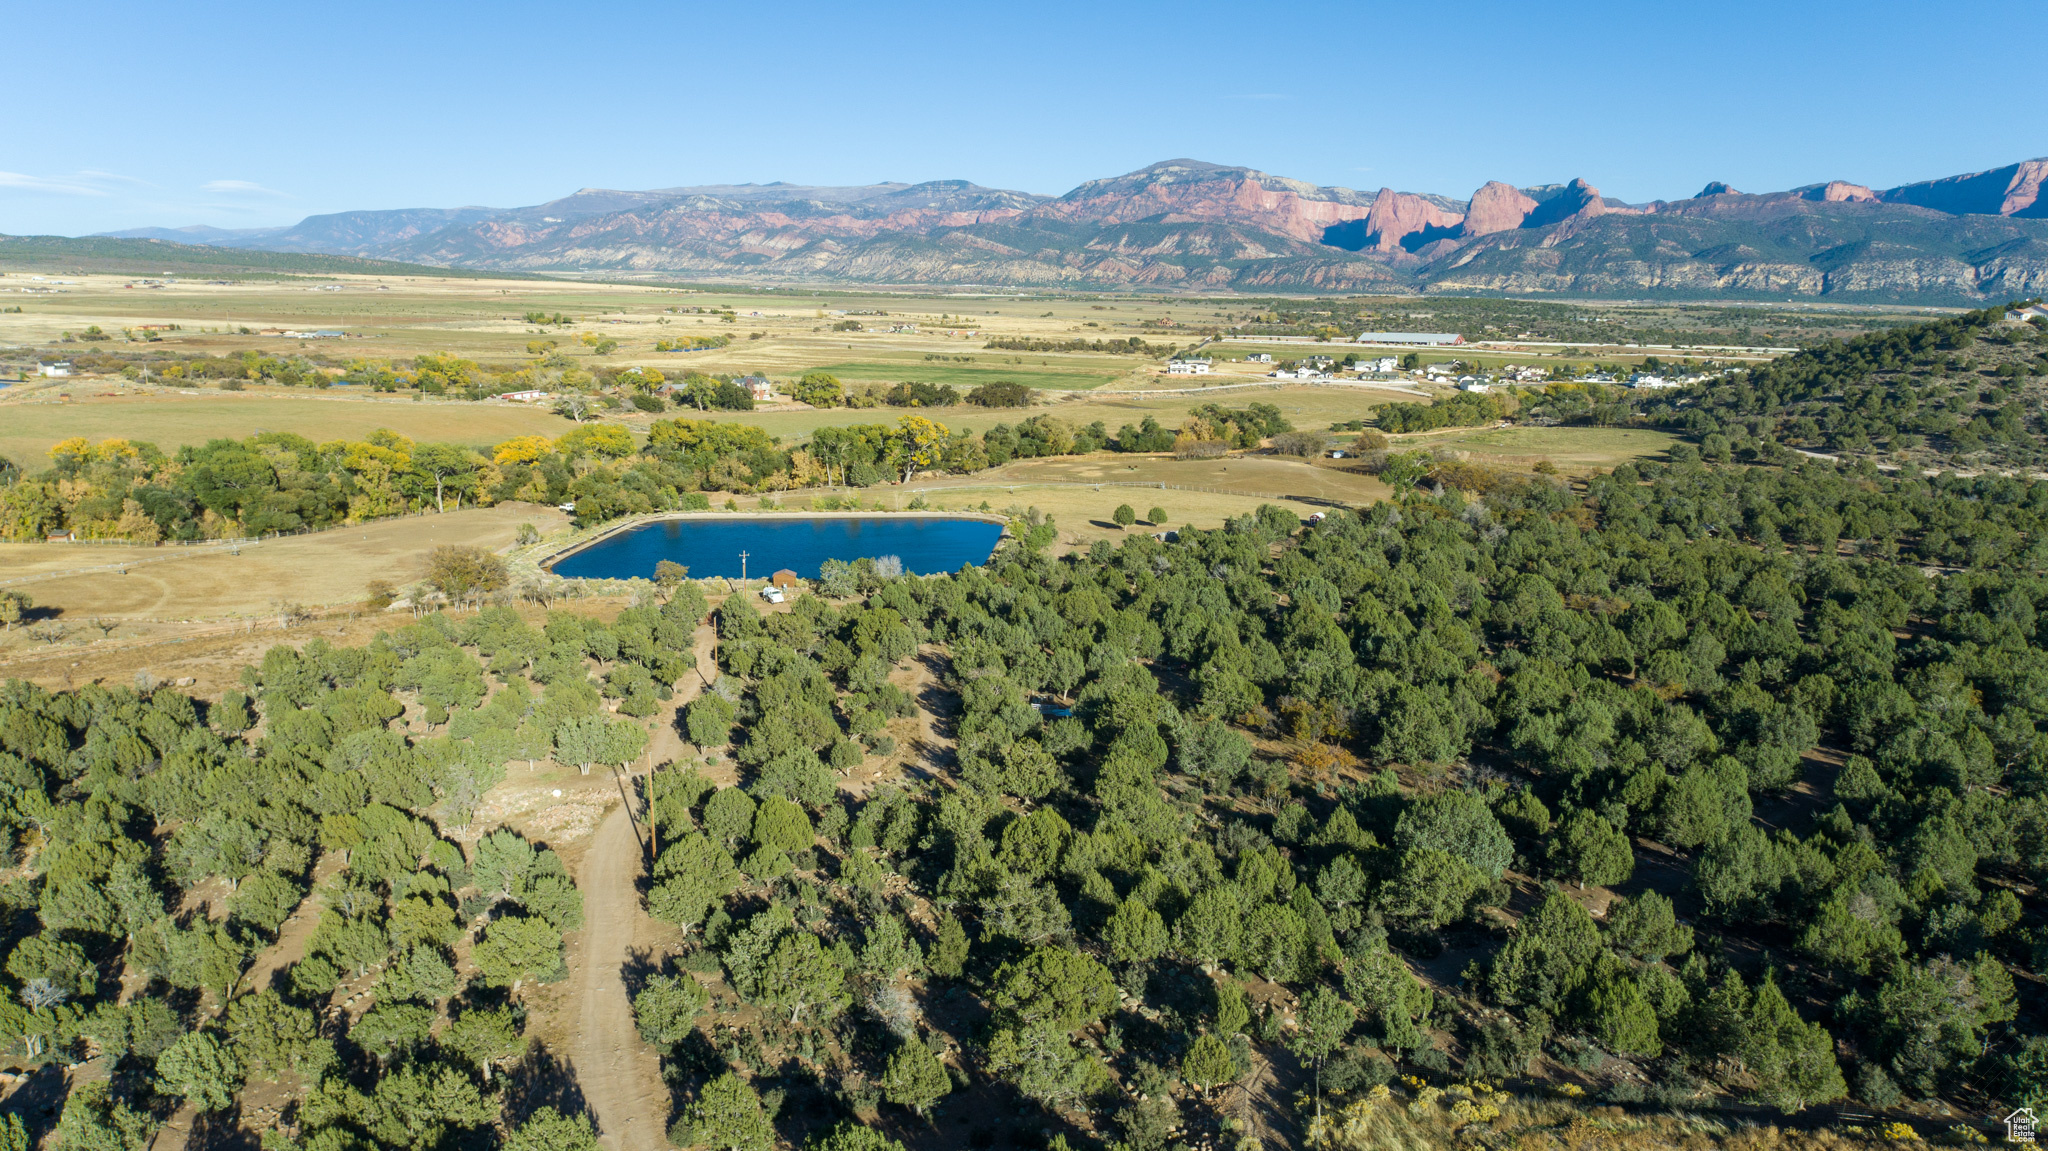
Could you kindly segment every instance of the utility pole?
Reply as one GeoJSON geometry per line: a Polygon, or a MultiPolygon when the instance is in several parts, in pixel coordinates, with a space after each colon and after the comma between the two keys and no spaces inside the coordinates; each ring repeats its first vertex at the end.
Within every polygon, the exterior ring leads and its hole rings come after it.
{"type": "Polygon", "coordinates": [[[742,565],[742,574],[741,578],[743,582],[746,580],[746,562],[750,553],[743,551],[738,554],[742,565]]]}

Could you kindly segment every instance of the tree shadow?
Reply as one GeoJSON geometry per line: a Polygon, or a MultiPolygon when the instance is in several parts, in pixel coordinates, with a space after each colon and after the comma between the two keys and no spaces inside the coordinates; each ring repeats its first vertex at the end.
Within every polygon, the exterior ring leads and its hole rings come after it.
{"type": "Polygon", "coordinates": [[[663,974],[667,966],[660,954],[651,949],[629,949],[626,961],[621,965],[620,974],[629,1000],[637,996],[655,975],[663,974]]]}
{"type": "Polygon", "coordinates": [[[563,1115],[586,1114],[596,1124],[598,1119],[590,1110],[573,1065],[547,1049],[545,1043],[535,1040],[529,1046],[524,1058],[504,1073],[504,1113],[508,1127],[515,1127],[541,1107],[552,1107],[563,1115]]]}
{"type": "Polygon", "coordinates": [[[239,1114],[233,1110],[198,1114],[195,1118],[185,1145],[189,1151],[260,1151],[261,1141],[258,1135],[239,1126],[239,1114]]]}
{"type": "Polygon", "coordinates": [[[32,1147],[55,1126],[68,1093],[67,1079],[60,1064],[47,1063],[28,1072],[26,1081],[9,1094],[0,1099],[0,1113],[21,1115],[32,1147]]]}

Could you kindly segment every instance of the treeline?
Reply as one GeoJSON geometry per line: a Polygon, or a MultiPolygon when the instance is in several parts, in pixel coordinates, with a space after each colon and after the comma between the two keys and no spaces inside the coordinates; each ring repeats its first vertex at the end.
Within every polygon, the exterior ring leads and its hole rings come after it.
{"type": "Polygon", "coordinates": [[[988,350],[1004,350],[1030,352],[1087,352],[1146,356],[1152,358],[1164,358],[1176,352],[1176,346],[1149,344],[1141,337],[1133,336],[1126,339],[1093,340],[1008,337],[990,339],[983,347],[988,350]]]}
{"type": "Polygon", "coordinates": [[[1106,446],[1118,452],[1174,452],[1182,457],[1219,455],[1228,450],[1255,448],[1266,438],[1295,431],[1276,405],[1253,403],[1242,409],[1231,409],[1210,402],[1190,409],[1189,417],[1176,428],[1168,428],[1149,415],[1137,425],[1124,424],[1106,446]]]}
{"type": "Polygon", "coordinates": [[[656,352],[689,352],[722,348],[730,345],[732,339],[728,334],[679,336],[670,339],[656,340],[655,347],[656,352]]]}
{"type": "Polygon", "coordinates": [[[857,389],[849,388],[834,375],[823,371],[804,374],[789,390],[792,398],[816,408],[846,407],[860,409],[880,406],[903,407],[951,407],[963,402],[982,407],[1023,407],[1031,404],[1032,388],[1007,381],[978,385],[964,396],[953,386],[920,381],[903,381],[890,385],[871,384],[857,389]]]}
{"type": "Polygon", "coordinates": [[[1476,426],[1493,423],[1505,417],[1511,410],[1502,398],[1491,393],[1458,392],[1428,404],[1401,402],[1384,404],[1374,410],[1375,424],[1383,433],[1393,434],[1426,431],[1449,427],[1476,426]]]}
{"type": "MultiPolygon", "coordinates": [[[[16,681],[0,687],[0,830],[10,865],[0,926],[0,1049],[21,1066],[100,1059],[107,1074],[71,1093],[55,1132],[64,1146],[137,1147],[181,1100],[205,1115],[232,1111],[245,1086],[276,1080],[298,1097],[296,1134],[281,1146],[433,1148],[490,1134],[506,1098],[501,1071],[525,1054],[523,985],[564,979],[564,933],[582,927],[582,897],[556,853],[499,828],[465,849],[454,838],[512,761],[546,756],[568,765],[626,764],[643,750],[647,728],[609,713],[647,717],[685,671],[705,599],[685,583],[668,600],[625,609],[612,624],[556,611],[537,628],[506,607],[485,610],[458,623],[436,613],[357,648],[276,646],[216,703],[167,689],[89,688],[55,695],[16,681]],[[322,908],[302,957],[261,986],[245,987],[245,974],[316,885],[322,908]],[[375,1006],[350,1009],[365,987],[375,1006]]],[[[512,1146],[595,1149],[588,1121],[546,1108],[513,1118],[512,1146]]]]}
{"type": "MultiPolygon", "coordinates": [[[[241,440],[219,439],[168,454],[144,441],[67,439],[50,449],[50,467],[33,473],[0,459],[0,539],[37,540],[62,531],[87,539],[125,539],[146,543],[232,538],[328,527],[412,512],[523,501],[573,507],[584,526],[631,514],[709,507],[707,492],[752,493],[907,481],[922,470],[967,474],[1021,459],[1104,450],[1220,452],[1257,446],[1264,437],[1292,430],[1275,406],[1256,403],[1241,411],[1211,404],[1195,408],[1180,429],[1168,435],[1151,419],[1112,438],[1100,421],[1081,427],[1047,414],[973,434],[915,415],[890,423],[821,428],[793,447],[753,425],[686,418],[653,421],[644,446],[618,424],[584,423],[558,437],[525,435],[484,447],[416,442],[385,429],[358,441],[315,442],[293,433],[264,433],[241,440]]],[[[616,374],[621,385],[651,390],[661,377],[642,368],[616,374]]]]}

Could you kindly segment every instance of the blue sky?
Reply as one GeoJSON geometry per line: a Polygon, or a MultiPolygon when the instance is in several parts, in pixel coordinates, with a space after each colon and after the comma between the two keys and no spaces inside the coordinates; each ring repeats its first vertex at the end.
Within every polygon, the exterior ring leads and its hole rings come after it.
{"type": "Polygon", "coordinates": [[[1759,192],[1838,178],[1884,187],[2048,154],[2040,97],[2048,22],[2020,8],[1886,2],[1443,4],[1318,3],[686,4],[158,4],[15,0],[5,21],[14,54],[0,126],[0,232],[76,234],[142,225],[263,226],[342,209],[538,203],[586,186],[641,188],[728,182],[860,183],[955,178],[1049,194],[1179,155],[1250,167],[1319,183],[1464,195],[1489,178],[1524,185],[1585,177],[1608,194],[1635,201],[1690,195],[1711,179],[1759,192]]]}

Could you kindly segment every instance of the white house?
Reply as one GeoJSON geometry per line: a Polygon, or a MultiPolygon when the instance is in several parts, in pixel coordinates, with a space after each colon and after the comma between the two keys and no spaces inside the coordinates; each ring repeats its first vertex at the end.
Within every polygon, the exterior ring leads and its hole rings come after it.
{"type": "Polygon", "coordinates": [[[517,402],[538,402],[550,398],[550,393],[542,390],[527,390],[501,394],[498,398],[508,401],[517,402]]]}
{"type": "Polygon", "coordinates": [[[1459,378],[1457,385],[1460,391],[1479,393],[1489,392],[1491,386],[1490,382],[1474,376],[1467,375],[1459,378]]]}
{"type": "Polygon", "coordinates": [[[1389,356],[1355,361],[1355,370],[1362,372],[1379,372],[1384,373],[1393,372],[1398,369],[1398,358],[1389,356]]]}
{"type": "Polygon", "coordinates": [[[1269,353],[1250,353],[1245,356],[1246,362],[1263,363],[1269,363],[1273,362],[1273,356],[1269,353]]]}
{"type": "Polygon", "coordinates": [[[1205,358],[1175,358],[1170,360],[1167,369],[1169,375],[1189,375],[1210,374],[1212,367],[1212,360],[1205,358]]]}
{"type": "Polygon", "coordinates": [[[1654,374],[1637,373],[1629,378],[1628,385],[1633,388],[1642,389],[1663,389],[1680,387],[1678,383],[1654,374]]]}
{"type": "Polygon", "coordinates": [[[742,378],[737,382],[748,389],[753,399],[757,402],[766,402],[772,400],[775,394],[774,385],[768,378],[755,375],[751,375],[742,378]]]}
{"type": "Polygon", "coordinates": [[[72,366],[69,362],[55,362],[40,365],[40,374],[47,378],[59,378],[71,376],[73,371],[72,366]]]}

